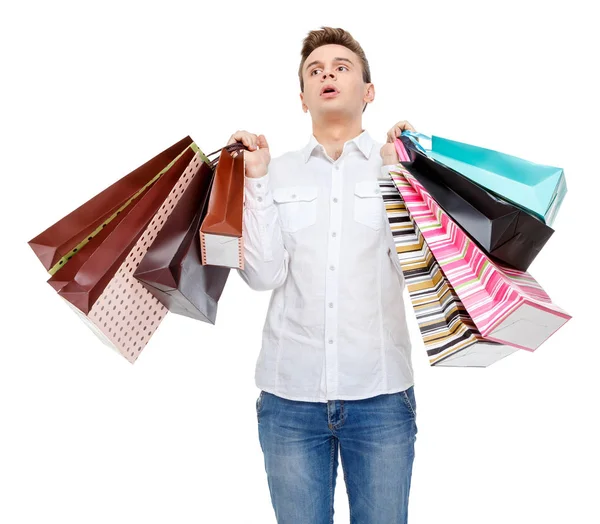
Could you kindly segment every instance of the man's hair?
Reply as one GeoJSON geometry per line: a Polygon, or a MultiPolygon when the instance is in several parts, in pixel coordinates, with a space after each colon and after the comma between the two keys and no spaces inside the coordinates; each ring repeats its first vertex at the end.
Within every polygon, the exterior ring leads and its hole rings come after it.
{"type": "MultiPolygon", "coordinates": [[[[362,66],[363,80],[366,83],[371,83],[371,77],[369,64],[365,54],[360,44],[354,39],[350,33],[341,28],[337,28],[321,26],[321,29],[310,31],[303,41],[302,45],[300,66],[298,72],[300,83],[301,91],[304,92],[303,69],[306,60],[311,53],[317,48],[324,45],[335,44],[343,46],[355,53],[359,58],[362,66]]],[[[367,104],[364,105],[363,112],[365,111],[367,104]]]]}

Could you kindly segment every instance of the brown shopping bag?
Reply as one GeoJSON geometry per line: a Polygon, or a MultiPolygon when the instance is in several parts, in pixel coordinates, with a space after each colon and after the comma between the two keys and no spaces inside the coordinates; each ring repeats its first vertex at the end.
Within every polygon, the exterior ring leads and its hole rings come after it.
{"type": "Polygon", "coordinates": [[[214,178],[214,169],[209,163],[203,163],[195,175],[133,275],[171,312],[212,324],[216,322],[218,302],[226,283],[231,268],[213,265],[202,265],[199,232],[200,224],[206,215],[209,195],[214,178]]]}
{"type": "MultiPolygon", "coordinates": [[[[117,216],[108,223],[103,225],[102,229],[95,235],[89,238],[85,244],[74,254],[67,258],[68,262],[60,267],[49,279],[48,283],[58,292],[66,285],[73,280],[84,264],[107,237],[120,223],[134,207],[134,201],[133,201],[121,211],[117,212],[117,216]]],[[[134,198],[140,199],[149,188],[145,188],[142,192],[134,198]]]]}
{"type": "Polygon", "coordinates": [[[124,209],[102,228],[79,250],[75,251],[52,277],[50,283],[63,295],[77,303],[81,309],[68,300],[65,301],[86,323],[104,343],[133,363],[137,358],[166,314],[166,308],[131,275],[192,178],[193,174],[198,171],[205,156],[191,141],[173,162],[164,167],[149,187],[145,187],[139,195],[124,209]],[[71,275],[62,272],[67,270],[71,263],[71,275]],[[79,261],[78,255],[84,255],[79,261]]]}
{"type": "Polygon", "coordinates": [[[192,142],[190,136],[186,137],[157,155],[104,190],[32,239],[28,243],[48,271],[53,274],[76,252],[92,237],[99,232],[103,225],[116,216],[117,212],[129,203],[133,197],[154,182],[162,171],[182,153],[192,142]]]}
{"type": "Polygon", "coordinates": [[[154,216],[165,201],[194,156],[193,150],[189,147],[175,162],[148,190],[144,196],[138,199],[130,211],[83,264],[73,279],[59,290],[59,294],[70,302],[84,313],[89,313],[91,307],[97,300],[110,280],[136,243],[154,216]]]}
{"type": "Polygon", "coordinates": [[[243,150],[247,148],[240,143],[230,144],[236,147],[240,153],[234,158],[231,153],[235,150],[228,146],[222,149],[217,163],[213,185],[210,195],[207,214],[200,227],[200,237],[202,260],[202,265],[213,265],[244,269],[244,262],[242,228],[245,166],[243,150]]]}

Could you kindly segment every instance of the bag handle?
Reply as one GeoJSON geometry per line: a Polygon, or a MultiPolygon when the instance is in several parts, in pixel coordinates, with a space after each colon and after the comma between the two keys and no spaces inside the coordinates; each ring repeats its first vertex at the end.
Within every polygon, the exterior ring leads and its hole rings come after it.
{"type": "Polygon", "coordinates": [[[230,154],[234,152],[238,152],[242,150],[249,150],[247,146],[246,146],[241,142],[238,141],[231,144],[225,146],[214,151],[206,156],[205,162],[210,165],[211,168],[213,168],[218,164],[219,156],[212,160],[207,159],[214,154],[219,153],[224,149],[228,151],[230,154]]]}
{"type": "Polygon", "coordinates": [[[410,162],[410,158],[402,141],[398,136],[393,142],[399,159],[399,162],[410,162]]]}
{"type": "Polygon", "coordinates": [[[431,148],[426,148],[421,145],[418,141],[419,138],[422,138],[431,142],[432,138],[422,133],[410,131],[411,130],[406,130],[401,133],[401,136],[405,136],[410,139],[416,148],[424,154],[429,150],[430,152],[431,148]]]}

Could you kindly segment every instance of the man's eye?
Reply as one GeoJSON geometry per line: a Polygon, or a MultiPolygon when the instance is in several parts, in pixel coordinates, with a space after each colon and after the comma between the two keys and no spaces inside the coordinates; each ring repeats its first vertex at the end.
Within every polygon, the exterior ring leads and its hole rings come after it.
{"type": "MultiPolygon", "coordinates": [[[[313,70],[312,70],[310,74],[311,76],[317,71],[319,71],[319,69],[315,69],[313,70]]],[[[342,67],[347,70],[349,70],[346,66],[340,65],[342,66],[338,66],[338,69],[342,67]]]]}

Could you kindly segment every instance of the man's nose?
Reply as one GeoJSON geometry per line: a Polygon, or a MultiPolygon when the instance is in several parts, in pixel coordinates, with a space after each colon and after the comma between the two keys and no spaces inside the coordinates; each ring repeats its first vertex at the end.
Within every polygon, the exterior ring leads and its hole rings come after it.
{"type": "Polygon", "coordinates": [[[324,79],[327,78],[328,75],[332,77],[332,78],[334,77],[334,73],[332,72],[328,73],[324,73],[324,77],[323,77],[324,79]]]}

